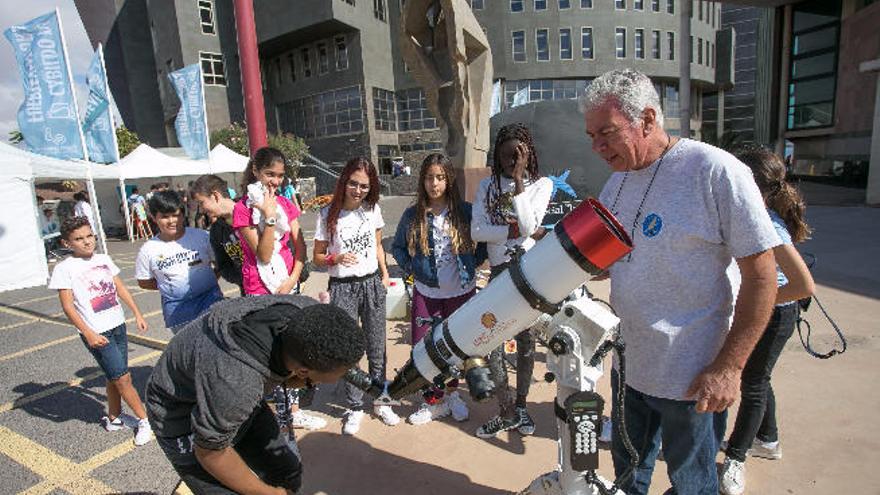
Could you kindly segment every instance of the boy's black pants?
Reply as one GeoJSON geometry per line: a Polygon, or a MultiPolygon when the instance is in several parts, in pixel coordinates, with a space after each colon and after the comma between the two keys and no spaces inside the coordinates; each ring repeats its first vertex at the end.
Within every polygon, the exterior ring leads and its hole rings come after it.
{"type": "MultiPolygon", "coordinates": [[[[301,486],[302,467],[299,452],[293,439],[288,440],[288,435],[280,430],[274,414],[265,403],[261,403],[242,427],[234,442],[233,447],[248,466],[252,470],[267,484],[296,492],[301,486]]],[[[236,493],[226,487],[203,468],[195,457],[193,439],[191,435],[171,438],[167,437],[157,437],[157,442],[177,473],[195,495],[227,495],[236,493]]]]}

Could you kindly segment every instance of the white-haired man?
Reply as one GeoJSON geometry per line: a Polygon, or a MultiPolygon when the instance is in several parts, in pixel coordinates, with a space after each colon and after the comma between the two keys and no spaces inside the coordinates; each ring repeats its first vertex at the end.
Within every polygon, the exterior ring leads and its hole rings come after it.
{"type": "MultiPolygon", "coordinates": [[[[614,170],[599,198],[616,215],[633,239],[633,252],[610,268],[611,301],[622,320],[621,327],[629,362],[624,400],[627,431],[641,459],[632,478],[622,487],[628,494],[647,494],[661,441],[669,479],[677,495],[718,493],[715,459],[725,419],[720,415],[715,428],[713,413],[725,411],[739,396],[740,373],[768,321],[776,292],[775,264],[772,249],[779,241],[748,168],[723,150],[688,139],[679,139],[665,133],[659,98],[649,78],[640,72],[625,69],[611,71],[592,81],[580,101],[592,147],[614,170]]],[[[616,427],[611,440],[616,474],[620,475],[629,465],[630,459],[616,427]]],[[[613,408],[620,408],[615,392],[613,408]]]]}

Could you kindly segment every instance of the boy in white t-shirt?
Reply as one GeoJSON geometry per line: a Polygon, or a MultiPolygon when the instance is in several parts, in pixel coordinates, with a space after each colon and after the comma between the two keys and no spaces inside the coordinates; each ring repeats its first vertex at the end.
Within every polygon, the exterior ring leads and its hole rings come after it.
{"type": "Polygon", "coordinates": [[[136,260],[135,275],[141,288],[149,290],[159,290],[161,296],[163,316],[167,328],[173,332],[206,311],[211,305],[223,298],[212,263],[214,258],[207,231],[184,227],[182,199],[175,191],[156,192],[149,201],[150,215],[158,226],[159,234],[146,242],[139,252],[136,260]]]}
{"type": "Polygon", "coordinates": [[[142,445],[150,441],[152,433],[143,405],[132,383],[127,360],[127,339],[124,312],[119,303],[120,298],[133,311],[139,331],[147,331],[147,324],[138,307],[119,276],[120,270],[106,254],[95,254],[96,241],[87,217],[72,217],[65,220],[61,227],[62,243],[74,253],[55,267],[49,285],[49,289],[57,289],[64,313],[79,332],[82,340],[107,377],[108,413],[101,420],[106,431],[115,431],[128,428],[121,413],[121,399],[127,403],[137,418],[135,445],[142,445]]]}

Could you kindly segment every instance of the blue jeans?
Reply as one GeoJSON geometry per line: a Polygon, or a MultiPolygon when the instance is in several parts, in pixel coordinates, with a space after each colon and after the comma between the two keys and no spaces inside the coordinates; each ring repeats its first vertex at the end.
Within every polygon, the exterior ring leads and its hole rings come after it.
{"type": "Polygon", "coordinates": [[[749,358],[742,373],[741,400],[736,419],[735,425],[730,437],[726,454],[733,459],[744,462],[748,450],[756,437],[765,442],[778,441],[775,397],[770,380],[772,371],[787,342],[794,332],[798,313],[797,303],[776,307],[765,331],[749,358]]]}
{"type": "Polygon", "coordinates": [[[127,353],[127,336],[125,322],[121,325],[101,334],[108,340],[108,344],[102,347],[96,348],[90,347],[84,337],[80,335],[82,341],[86,348],[92,355],[104,373],[108,380],[115,380],[120,378],[129,372],[128,368],[127,353]]]}
{"type": "MultiPolygon", "coordinates": [[[[641,460],[632,477],[619,488],[629,495],[648,493],[656,459],[662,443],[662,448],[672,488],[669,492],[680,495],[699,494],[717,494],[719,489],[715,461],[719,440],[723,435],[716,426],[727,414],[696,413],[694,401],[679,401],[649,396],[627,386],[624,397],[626,428],[632,443],[641,460]]],[[[612,454],[616,476],[620,476],[629,467],[631,458],[624,447],[620,434],[620,429],[616,423],[612,433],[612,454]]],[[[612,410],[615,418],[619,409],[616,378],[612,375],[612,410]]]]}

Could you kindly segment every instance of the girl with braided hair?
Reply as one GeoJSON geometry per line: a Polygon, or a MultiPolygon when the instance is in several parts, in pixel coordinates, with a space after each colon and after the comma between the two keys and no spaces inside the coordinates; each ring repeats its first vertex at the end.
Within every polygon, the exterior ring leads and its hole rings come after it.
{"type": "Polygon", "coordinates": [[[751,147],[738,152],[736,157],[751,169],[781,243],[773,249],[777,265],[777,280],[778,288],[775,307],[768,325],[749,358],[742,372],[741,399],[734,428],[727,443],[725,460],[720,475],[721,494],[738,495],[745,491],[745,461],[747,455],[774,460],[781,458],[776,421],[776,406],[774,393],[770,383],[771,373],[785,345],[794,332],[798,313],[797,300],[813,295],[814,282],[808,268],[793,244],[807,239],[811,231],[804,219],[805,205],[798,191],[787,182],[785,165],[776,154],[762,147],[751,147]]]}
{"type": "MultiPolygon", "coordinates": [[[[411,341],[414,346],[430,331],[433,318],[446,319],[476,293],[475,268],[486,260],[485,244],[477,244],[471,239],[470,230],[472,205],[460,199],[456,183],[456,171],[448,157],[437,152],[424,158],[419,177],[417,198],[414,205],[405,210],[398,225],[391,252],[404,272],[413,274],[414,284],[412,299],[411,341]]],[[[424,393],[424,402],[419,409],[408,417],[410,424],[419,425],[450,415],[457,421],[465,421],[469,415],[467,407],[456,390],[457,380],[448,382],[445,392],[441,387],[433,387],[424,393]]]]}
{"type": "MultiPolygon", "coordinates": [[[[511,261],[510,253],[519,250],[528,250],[546,233],[541,224],[551,197],[553,187],[551,179],[539,176],[538,161],[529,129],[521,123],[506,125],[499,130],[495,141],[491,176],[481,181],[476,197],[471,225],[471,237],[476,242],[486,242],[491,270],[490,280],[503,272],[511,261]]],[[[481,438],[493,438],[498,432],[516,429],[521,435],[532,435],[536,426],[525,408],[534,365],[534,338],[527,329],[516,336],[517,348],[517,380],[515,400],[509,386],[503,359],[503,345],[489,355],[489,363],[500,407],[500,414],[479,428],[475,434],[481,438]]]]}

